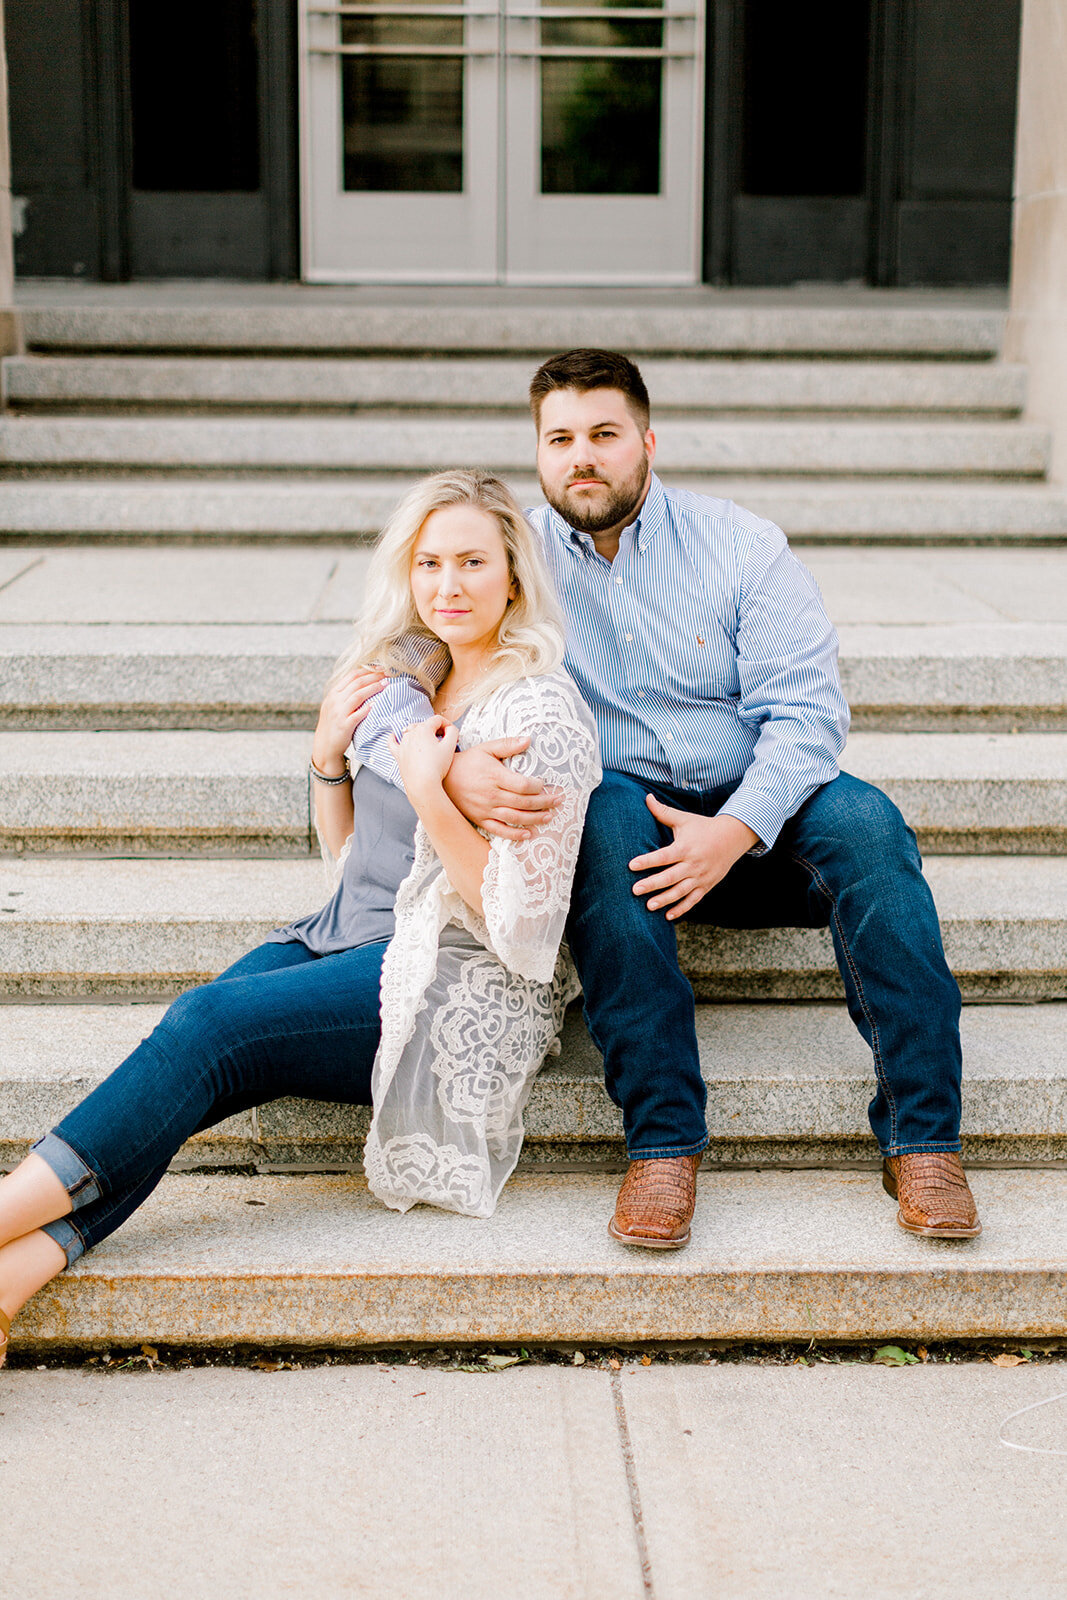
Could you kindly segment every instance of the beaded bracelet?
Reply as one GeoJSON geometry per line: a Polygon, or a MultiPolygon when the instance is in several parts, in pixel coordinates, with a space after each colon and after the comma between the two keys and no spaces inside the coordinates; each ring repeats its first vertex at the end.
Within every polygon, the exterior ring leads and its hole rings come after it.
{"type": "Polygon", "coordinates": [[[346,769],[342,775],[331,777],[318,770],[313,761],[309,761],[309,770],[312,777],[320,783],[329,786],[337,786],[350,780],[350,772],[346,769]]]}

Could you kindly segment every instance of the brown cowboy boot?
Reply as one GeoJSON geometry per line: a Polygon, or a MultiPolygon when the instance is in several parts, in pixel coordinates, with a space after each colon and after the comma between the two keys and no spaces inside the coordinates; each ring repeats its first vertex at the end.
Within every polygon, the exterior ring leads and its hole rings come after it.
{"type": "Polygon", "coordinates": [[[695,1203],[695,1176],[701,1160],[701,1154],[674,1157],[642,1159],[632,1162],[619,1192],[614,1216],[609,1225],[609,1234],[624,1244],[660,1249],[679,1249],[688,1242],[695,1203]]]}
{"type": "Polygon", "coordinates": [[[982,1231],[974,1200],[959,1156],[951,1151],[906,1154],[885,1158],[883,1164],[883,1187],[890,1196],[898,1201],[898,1223],[903,1229],[926,1237],[955,1239],[976,1237],[982,1231]]]}

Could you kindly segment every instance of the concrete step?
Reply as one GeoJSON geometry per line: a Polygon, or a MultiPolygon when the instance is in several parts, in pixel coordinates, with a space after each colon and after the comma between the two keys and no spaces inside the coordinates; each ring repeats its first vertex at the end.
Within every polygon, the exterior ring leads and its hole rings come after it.
{"type": "MultiPolygon", "coordinates": [[[[171,548],[20,546],[0,550],[0,624],[209,624],[349,624],[364,600],[369,551],[336,545],[252,548],[209,545],[171,548]]],[[[942,626],[991,630],[1015,623],[1030,626],[1067,625],[1067,550],[1033,548],[879,549],[811,546],[794,541],[793,550],[814,574],[836,626],[867,628],[871,637],[905,627],[933,640],[942,626]]]]}
{"type": "Polygon", "coordinates": [[[1061,1337],[1067,1333],[1067,1174],[1057,1172],[976,1172],[973,1186],[987,1229],[977,1241],[937,1244],[902,1232],[875,1172],[703,1173],[691,1243],[681,1254],[628,1250],[607,1235],[618,1179],[610,1174],[514,1175],[493,1218],[483,1222],[420,1207],[401,1217],[375,1202],[357,1177],[167,1177],[130,1223],[31,1300],[14,1325],[13,1346],[100,1347],[146,1342],[162,1345],[392,1346],[479,1342],[621,1344],[652,1340],[940,1339],[1061,1337]]]}
{"type": "MultiPolygon", "coordinates": [[[[307,766],[311,741],[310,732],[145,731],[103,732],[0,732],[0,851],[148,854],[306,855],[313,850],[307,766]]],[[[1067,843],[1067,733],[875,733],[859,733],[850,738],[843,763],[846,770],[880,786],[902,809],[925,849],[941,852],[1032,854],[1062,851],[1067,843]]]]}
{"type": "MultiPolygon", "coordinates": [[[[313,724],[324,682],[351,633],[347,623],[198,625],[0,623],[0,728],[42,729],[205,728],[307,728],[313,724]]],[[[1018,624],[841,628],[841,677],[852,708],[853,730],[986,731],[1067,731],[1067,624],[1018,624]]]]}
{"type": "Polygon", "coordinates": [[[0,626],[0,728],[73,729],[312,728],[325,682],[352,629],[346,624],[258,625],[115,625],[54,625],[0,626]]]}
{"type": "MultiPolygon", "coordinates": [[[[107,478],[45,475],[30,480],[0,479],[0,543],[279,542],[362,542],[374,536],[417,474],[412,468],[405,475],[190,477],[176,473],[150,477],[125,473],[107,478]]],[[[1037,482],[940,482],[926,478],[866,478],[847,481],[812,478],[744,478],[732,473],[670,473],[675,486],[731,499],[782,526],[794,540],[811,544],[897,544],[942,545],[1067,543],[1067,491],[1037,482]]],[[[523,471],[507,476],[522,505],[536,505],[543,499],[529,471],[532,441],[527,437],[523,471]]]]}
{"type": "MultiPolygon", "coordinates": [[[[220,358],[119,357],[99,356],[10,356],[1,363],[5,403],[13,407],[309,407],[314,409],[380,407],[526,410],[531,361],[511,358],[220,358]]],[[[643,362],[642,371],[657,412],[679,408],[716,412],[757,411],[988,412],[1016,414],[1025,402],[1025,367],[996,362],[904,362],[745,360],[691,356],[643,362]]]]}
{"type": "MultiPolygon", "coordinates": [[[[871,1056],[842,1005],[700,1005],[696,1015],[708,1098],[709,1164],[733,1167],[872,1163],[877,1159],[865,1110],[873,1092],[871,1056]]],[[[975,1005],[964,1008],[965,1108],[963,1133],[967,1160],[991,1164],[1063,1162],[1067,1157],[1067,1006],[1052,1003],[1032,1006],[975,1005]]],[[[11,1168],[35,1138],[56,1123],[130,1053],[161,1017],[163,1007],[148,1005],[12,1005],[0,1006],[0,1168],[11,1168]]],[[[602,1066],[575,1006],[568,1016],[560,1059],[548,1061],[535,1081],[527,1108],[523,1166],[562,1170],[590,1164],[617,1168],[626,1161],[620,1113],[604,1092],[602,1066]]],[[[246,1167],[257,1171],[358,1169],[369,1112],[365,1109],[288,1098],[233,1118],[187,1142],[176,1168],[246,1167]]]]}
{"type": "MultiPolygon", "coordinates": [[[[442,418],[434,413],[352,416],[59,418],[10,418],[0,421],[0,463],[12,467],[143,468],[189,470],[433,471],[460,463],[485,464],[500,472],[528,470],[534,442],[529,420],[442,418]]],[[[1040,476],[1048,469],[1048,431],[1016,421],[883,420],[802,422],[778,419],[707,421],[669,418],[657,429],[657,464],[666,472],[804,474],[1040,476]]]]}
{"type": "Polygon", "coordinates": [[[151,854],[169,852],[273,857],[317,853],[309,811],[310,732],[204,732],[139,731],[91,733],[0,733],[0,850],[151,854]]]}
{"type": "MultiPolygon", "coordinates": [[[[321,866],[313,860],[73,860],[44,856],[0,861],[0,996],[23,999],[165,998],[218,973],[277,926],[322,904],[325,892],[321,866]]],[[[1067,856],[941,857],[928,858],[925,869],[938,905],[948,958],[966,998],[973,1000],[1046,1000],[1067,998],[1067,856]]],[[[680,930],[680,957],[700,1000],[837,999],[843,994],[829,936],[822,930],[729,931],[687,926],[680,930]]]]}
{"type": "Polygon", "coordinates": [[[702,291],[580,293],[494,290],[387,292],[239,285],[231,295],[218,285],[193,284],[93,292],[94,286],[19,286],[25,343],[30,350],[125,352],[237,351],[523,353],[539,361],[556,351],[591,345],[640,354],[816,355],[987,359],[999,353],[1005,318],[1001,297],[955,296],[955,303],[907,293],[863,293],[847,304],[847,291],[805,298],[802,294],[702,291]]]}

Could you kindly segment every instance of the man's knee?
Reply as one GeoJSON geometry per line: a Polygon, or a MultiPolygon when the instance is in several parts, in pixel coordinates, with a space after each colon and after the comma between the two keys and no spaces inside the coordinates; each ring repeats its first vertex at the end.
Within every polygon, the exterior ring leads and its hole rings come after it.
{"type": "Polygon", "coordinates": [[[805,810],[810,812],[803,829],[821,836],[839,851],[853,856],[868,867],[881,865],[891,869],[903,864],[919,865],[919,857],[915,836],[896,804],[880,788],[847,774],[842,774],[812,797],[805,810]]]}
{"type": "Polygon", "coordinates": [[[586,815],[580,853],[580,863],[596,864],[603,869],[619,862],[625,870],[633,856],[658,848],[663,841],[663,831],[646,805],[646,787],[640,782],[624,774],[606,772],[601,783],[591,795],[586,815]]]}
{"type": "Polygon", "coordinates": [[[670,841],[670,833],[658,824],[645,803],[646,788],[640,781],[610,771],[592,796],[585,824],[572,897],[571,929],[574,934],[576,922],[628,953],[646,938],[661,938],[665,931],[673,935],[673,924],[666,923],[662,913],[649,912],[644,898],[634,895],[634,885],[642,875],[630,869],[630,860],[659,848],[670,841]]]}

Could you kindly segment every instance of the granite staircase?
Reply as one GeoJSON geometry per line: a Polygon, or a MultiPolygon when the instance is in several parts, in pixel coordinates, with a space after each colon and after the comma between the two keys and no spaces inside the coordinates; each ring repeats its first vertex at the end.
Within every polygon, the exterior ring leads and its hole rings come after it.
{"type": "Polygon", "coordinates": [[[1022,418],[1026,373],[998,360],[1002,313],[969,299],[874,295],[819,304],[788,296],[617,297],[613,302],[218,289],[25,292],[26,354],[4,361],[0,446],[0,1164],[5,1165],[130,1051],[176,992],[206,978],[323,893],[309,822],[306,762],[318,692],[360,600],[369,537],[413,475],[458,461],[491,465],[534,499],[524,385],[537,358],[573,342],[614,344],[638,355],[654,398],[664,476],[774,516],[817,576],[841,635],[843,680],[855,714],[844,767],[890,792],[918,831],[965,1005],[966,1143],[987,1232],[974,1243],[928,1245],[896,1230],[866,1125],[870,1062],[845,1013],[827,936],[809,931],[682,932],[682,957],[697,994],[712,1141],[692,1245],[678,1257],[622,1250],[605,1233],[624,1147],[580,1018],[534,1086],[523,1163],[489,1223],[418,1209],[401,1220],[368,1198],[358,1167],[365,1114],[348,1108],[279,1101],[194,1139],[141,1215],[26,1308],[17,1335],[37,1345],[450,1342],[1067,1335],[1067,856],[1067,492],[1046,482],[1047,438],[1022,418]]]}

